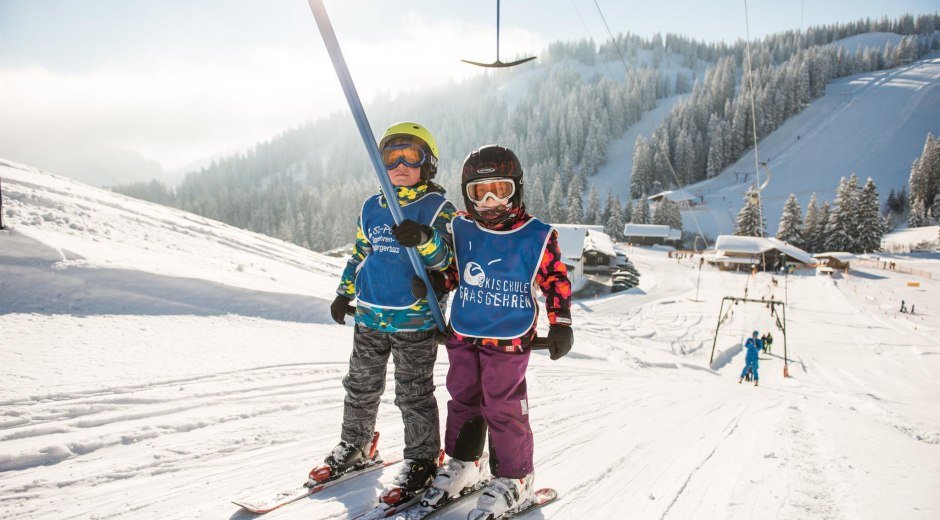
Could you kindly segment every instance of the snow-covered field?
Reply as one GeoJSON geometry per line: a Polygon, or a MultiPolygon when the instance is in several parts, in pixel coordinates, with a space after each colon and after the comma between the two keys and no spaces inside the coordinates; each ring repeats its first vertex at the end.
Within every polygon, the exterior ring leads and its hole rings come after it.
{"type": "MultiPolygon", "coordinates": [[[[337,441],[344,393],[341,384],[351,343],[351,328],[330,323],[327,308],[343,262],[185,213],[119,196],[11,163],[2,163],[4,223],[11,229],[0,232],[0,519],[133,518],[137,519],[250,518],[228,501],[296,485],[337,441]]],[[[940,519],[940,376],[940,282],[889,271],[860,269],[834,279],[801,273],[772,284],[771,274],[748,275],[703,269],[698,289],[698,261],[668,259],[664,251],[636,248],[627,252],[642,274],[640,288],[574,303],[576,341],[571,356],[555,362],[539,351],[530,365],[530,413],[536,438],[537,483],[558,489],[561,499],[530,518],[940,519]],[[739,305],[718,334],[719,359],[731,361],[708,365],[720,299],[744,293],[787,300],[789,378],[783,378],[783,337],[764,305],[739,305]],[[744,358],[736,351],[741,337],[754,329],[775,332],[774,351],[762,362],[760,388],[736,383],[744,358]],[[901,298],[916,305],[917,315],[897,313],[901,298]]],[[[266,515],[275,519],[345,518],[367,509],[394,468],[266,515]]],[[[386,455],[401,453],[402,429],[390,377],[378,424],[386,455]]],[[[940,257],[922,254],[917,264],[937,270],[940,257]]],[[[448,365],[442,351],[435,376],[441,384],[448,365]]],[[[442,385],[437,390],[442,415],[447,396],[442,385]]]]}

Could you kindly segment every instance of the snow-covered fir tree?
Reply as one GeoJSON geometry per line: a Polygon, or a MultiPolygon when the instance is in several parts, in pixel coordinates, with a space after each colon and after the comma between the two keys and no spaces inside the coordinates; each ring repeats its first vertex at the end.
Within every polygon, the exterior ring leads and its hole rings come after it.
{"type": "Polygon", "coordinates": [[[653,170],[654,166],[653,153],[647,141],[643,136],[639,136],[635,141],[633,162],[631,174],[631,193],[630,198],[635,199],[640,197],[645,193],[650,193],[653,188],[653,170]]]}
{"type": "Polygon", "coordinates": [[[831,212],[831,203],[825,200],[818,213],[819,226],[817,228],[813,241],[816,246],[815,252],[823,252],[827,250],[828,238],[826,230],[826,226],[829,220],[831,212]]]}
{"type": "Polygon", "coordinates": [[[881,218],[879,199],[876,186],[870,176],[861,191],[859,202],[859,220],[858,224],[859,236],[858,252],[873,252],[880,249],[882,239],[886,230],[885,221],[881,218]]]}
{"type": "Polygon", "coordinates": [[[564,192],[560,174],[556,174],[555,178],[548,196],[547,210],[546,213],[550,223],[563,223],[567,215],[565,207],[564,192]]]}
{"type": "Polygon", "coordinates": [[[635,224],[650,224],[650,213],[651,213],[647,196],[644,192],[640,197],[638,202],[634,208],[631,222],[635,224]]]}
{"type": "Polygon", "coordinates": [[[574,176],[568,189],[567,198],[567,204],[565,218],[565,223],[575,224],[582,223],[584,216],[584,209],[583,200],[585,180],[583,173],[579,173],[574,176]]]}
{"type": "Polygon", "coordinates": [[[633,216],[634,208],[632,200],[628,199],[622,211],[623,219],[625,224],[631,223],[633,216]]]}
{"type": "Polygon", "coordinates": [[[619,200],[615,198],[610,208],[610,215],[605,225],[605,232],[614,239],[618,240],[622,239],[624,226],[624,220],[621,211],[619,200]]]}
{"type": "Polygon", "coordinates": [[[671,229],[683,230],[681,214],[677,203],[664,197],[658,204],[653,219],[653,224],[670,226],[671,229]]]}
{"type": "Polygon", "coordinates": [[[857,176],[853,173],[848,179],[842,177],[836,192],[836,197],[825,226],[825,233],[826,237],[825,248],[831,251],[838,251],[855,252],[859,251],[859,233],[858,226],[860,214],[859,209],[859,189],[857,176]]]}
{"type": "Polygon", "coordinates": [[[540,176],[536,176],[531,182],[527,182],[524,188],[524,201],[528,212],[537,217],[545,217],[545,199],[542,180],[540,176]]]}
{"type": "Polygon", "coordinates": [[[784,241],[797,247],[803,248],[806,246],[803,235],[803,229],[802,212],[795,195],[791,193],[784,206],[779,225],[776,238],[784,241]]]}
{"type": "Polygon", "coordinates": [[[908,218],[908,222],[911,227],[919,227],[934,224],[939,216],[933,210],[937,202],[937,192],[940,187],[940,142],[934,137],[932,133],[928,133],[921,155],[914,160],[909,177],[910,197],[910,212],[908,218]]]}
{"type": "Polygon", "coordinates": [[[908,221],[909,227],[921,227],[930,225],[924,200],[921,198],[914,198],[911,203],[908,221]]]}
{"type": "Polygon", "coordinates": [[[821,252],[820,244],[817,241],[820,233],[819,229],[821,225],[816,193],[814,191],[808,204],[802,229],[802,233],[806,250],[810,252],[821,252]]]}
{"type": "Polygon", "coordinates": [[[744,199],[745,203],[738,215],[733,235],[746,236],[753,236],[760,237],[765,236],[765,231],[766,227],[760,207],[758,192],[752,186],[745,195],[744,199]]]}
{"type": "Polygon", "coordinates": [[[603,210],[602,209],[598,190],[596,185],[591,187],[589,195],[585,218],[584,222],[587,224],[596,225],[603,225],[601,219],[603,210]]]}

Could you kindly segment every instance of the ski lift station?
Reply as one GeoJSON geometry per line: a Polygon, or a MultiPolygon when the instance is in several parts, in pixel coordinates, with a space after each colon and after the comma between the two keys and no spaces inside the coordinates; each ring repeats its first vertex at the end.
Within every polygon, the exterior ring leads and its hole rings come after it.
{"type": "Polygon", "coordinates": [[[719,235],[716,241],[714,254],[705,255],[705,260],[723,270],[751,270],[753,266],[760,270],[776,269],[783,266],[806,267],[816,264],[816,260],[810,254],[803,250],[773,237],[761,237],[726,235],[719,235]]]}

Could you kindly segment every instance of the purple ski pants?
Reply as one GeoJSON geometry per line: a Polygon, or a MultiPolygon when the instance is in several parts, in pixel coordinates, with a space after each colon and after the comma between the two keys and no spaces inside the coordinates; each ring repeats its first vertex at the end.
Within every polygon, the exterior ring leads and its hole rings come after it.
{"type": "Polygon", "coordinates": [[[525,375],[530,354],[528,350],[521,353],[507,353],[494,348],[476,346],[467,341],[461,341],[452,336],[446,342],[449,364],[446,386],[451,397],[448,406],[445,440],[445,452],[453,457],[461,428],[470,421],[482,416],[489,430],[490,450],[498,462],[495,476],[519,478],[533,472],[533,435],[529,424],[527,395],[525,375]]]}

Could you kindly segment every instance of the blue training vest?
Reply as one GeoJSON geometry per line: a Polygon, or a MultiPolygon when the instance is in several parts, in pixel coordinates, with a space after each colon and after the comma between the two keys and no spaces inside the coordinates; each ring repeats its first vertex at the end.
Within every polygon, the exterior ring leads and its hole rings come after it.
{"type": "MultiPolygon", "coordinates": [[[[380,206],[381,195],[375,195],[366,200],[361,211],[361,225],[366,238],[372,247],[372,252],[366,257],[357,273],[355,283],[357,300],[371,306],[389,309],[402,309],[410,307],[419,301],[411,293],[411,281],[415,273],[405,250],[394,237],[391,232],[394,221],[389,208],[380,206]]],[[[401,207],[405,219],[409,219],[427,225],[432,225],[447,199],[439,193],[432,192],[411,203],[401,207]]]]}
{"type": "Polygon", "coordinates": [[[511,339],[524,335],[534,324],[538,311],[533,284],[552,227],[534,218],[521,227],[510,231],[491,231],[480,227],[473,221],[461,216],[452,221],[454,245],[460,282],[451,310],[451,328],[460,335],[482,338],[511,339]]]}

